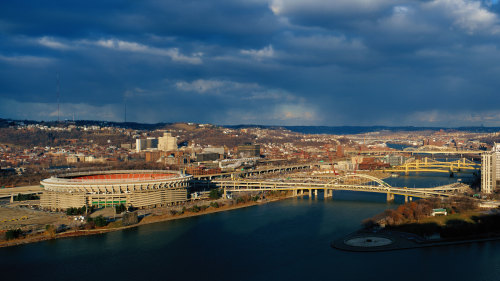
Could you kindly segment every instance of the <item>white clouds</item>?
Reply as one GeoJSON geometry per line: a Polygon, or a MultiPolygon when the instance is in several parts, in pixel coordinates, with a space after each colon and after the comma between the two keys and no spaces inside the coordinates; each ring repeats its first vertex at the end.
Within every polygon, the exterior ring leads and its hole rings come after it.
{"type": "Polygon", "coordinates": [[[269,45],[259,50],[252,49],[246,50],[241,50],[240,53],[246,55],[250,56],[258,60],[261,60],[267,58],[272,58],[274,55],[274,50],[272,45],[269,45]]]}
{"type": "Polygon", "coordinates": [[[175,86],[178,90],[195,93],[205,96],[216,98],[221,102],[230,106],[224,111],[220,111],[221,115],[226,117],[219,116],[221,122],[228,124],[245,123],[276,124],[280,125],[287,124],[293,124],[297,125],[312,124],[319,120],[316,108],[307,103],[305,99],[296,96],[282,89],[271,88],[267,88],[256,83],[242,83],[224,80],[205,80],[201,79],[190,82],[182,81],[177,82],[175,86]]]}
{"type": "Polygon", "coordinates": [[[401,36],[407,37],[408,36],[431,36],[441,29],[440,23],[438,23],[430,16],[431,12],[422,12],[421,7],[417,6],[407,6],[402,5],[393,7],[390,14],[377,19],[375,25],[371,29],[382,34],[389,39],[389,42],[397,41],[401,38],[404,42],[410,38],[402,38],[401,36]]]}
{"type": "Polygon", "coordinates": [[[466,31],[467,33],[472,34],[478,32],[484,32],[497,33],[499,30],[498,24],[499,20],[496,14],[487,10],[486,7],[483,7],[480,1],[456,0],[436,0],[422,5],[425,10],[438,11],[444,16],[449,17],[454,25],[466,31]]]}
{"type": "Polygon", "coordinates": [[[83,51],[87,51],[90,45],[120,51],[137,53],[155,56],[169,57],[173,61],[191,64],[201,64],[203,55],[201,52],[197,52],[189,56],[182,54],[179,49],[175,47],[171,48],[159,48],[150,46],[136,42],[127,41],[116,39],[101,39],[93,41],[85,39],[66,42],[64,42],[55,38],[44,36],[36,40],[36,43],[45,47],[58,50],[68,50],[70,49],[83,51]]]}
{"type": "MultiPolygon", "coordinates": [[[[499,20],[498,15],[487,9],[492,6],[478,0],[441,0],[423,1],[401,0],[392,1],[386,0],[341,0],[331,1],[313,0],[309,1],[293,0],[271,0],[269,6],[274,14],[280,16],[288,18],[301,25],[321,26],[331,28],[342,26],[350,26],[357,29],[364,26],[372,26],[380,23],[381,28],[403,29],[426,32],[430,29],[438,29],[450,31],[451,27],[468,34],[486,33],[495,34],[500,32],[499,20]]],[[[362,33],[367,30],[357,30],[362,33]]]]}
{"type": "Polygon", "coordinates": [[[124,41],[116,39],[102,39],[91,43],[92,43],[98,46],[116,50],[133,52],[146,54],[150,55],[163,56],[170,57],[174,61],[192,64],[201,64],[202,62],[201,57],[203,53],[196,53],[191,56],[188,56],[181,54],[178,48],[162,48],[152,47],[142,44],[136,42],[132,42],[124,41]]]}
{"type": "Polygon", "coordinates": [[[317,110],[315,106],[307,102],[305,98],[297,96],[283,89],[268,87],[254,83],[245,83],[226,80],[211,79],[207,80],[203,79],[200,79],[189,82],[185,81],[179,81],[173,85],[177,90],[185,92],[195,96],[189,96],[193,100],[210,100],[212,104],[218,104],[217,114],[212,118],[217,118],[216,123],[223,124],[246,124],[250,123],[257,124],[292,125],[311,125],[319,121],[317,110]]]}
{"type": "Polygon", "coordinates": [[[409,8],[405,6],[395,6],[393,9],[394,14],[407,14],[409,12],[409,8]]]}
{"type": "Polygon", "coordinates": [[[61,50],[65,50],[70,49],[70,46],[67,45],[59,41],[58,41],[51,37],[44,36],[44,37],[38,39],[37,42],[41,45],[49,48],[61,50]]]}
{"type": "Polygon", "coordinates": [[[390,5],[395,4],[402,1],[378,0],[337,0],[333,1],[315,0],[304,1],[300,0],[271,0],[269,6],[271,10],[274,14],[287,16],[289,14],[293,14],[302,12],[307,13],[315,12],[319,13],[342,14],[340,13],[360,14],[364,14],[378,11],[390,5]]]}
{"type": "MultiPolygon", "coordinates": [[[[466,110],[472,107],[493,109],[498,103],[496,98],[499,87],[500,67],[498,7],[489,6],[476,0],[270,0],[233,1],[222,10],[218,1],[194,5],[188,1],[177,1],[176,7],[165,3],[156,18],[151,16],[158,10],[157,1],[145,0],[130,6],[105,8],[97,19],[88,10],[53,13],[79,16],[48,19],[36,29],[20,10],[16,17],[26,28],[13,25],[6,27],[6,20],[0,20],[1,39],[0,62],[2,68],[3,97],[33,100],[44,95],[47,101],[54,92],[54,72],[66,73],[62,90],[76,102],[106,103],[128,101],[129,115],[136,109],[141,122],[146,114],[151,122],[197,118],[201,121],[208,115],[216,122],[231,111],[244,113],[234,116],[235,120],[251,120],[255,123],[300,122],[318,122],[318,116],[328,124],[334,122],[357,123],[398,122],[413,111],[425,112],[406,123],[438,122],[442,118],[452,121],[450,117],[438,113],[449,108],[466,110]],[[202,110],[208,106],[217,107],[217,112],[208,114],[202,110]],[[434,113],[427,110],[430,104],[440,109],[434,113]],[[175,11],[192,11],[188,15],[175,11]]],[[[78,109],[92,114],[98,110],[80,105],[78,109]]],[[[37,9],[32,14],[40,16],[37,9]]]]}

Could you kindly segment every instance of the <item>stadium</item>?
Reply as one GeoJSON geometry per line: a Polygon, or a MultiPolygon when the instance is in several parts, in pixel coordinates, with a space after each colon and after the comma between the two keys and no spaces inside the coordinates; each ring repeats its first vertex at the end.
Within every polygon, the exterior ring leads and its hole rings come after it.
{"type": "Polygon", "coordinates": [[[41,181],[41,186],[45,189],[40,199],[40,204],[42,208],[53,210],[62,210],[73,207],[79,208],[83,206],[108,207],[123,204],[128,207],[142,208],[174,205],[187,200],[187,188],[192,177],[177,171],[155,170],[117,170],[109,171],[69,173],[52,177],[41,181]]]}

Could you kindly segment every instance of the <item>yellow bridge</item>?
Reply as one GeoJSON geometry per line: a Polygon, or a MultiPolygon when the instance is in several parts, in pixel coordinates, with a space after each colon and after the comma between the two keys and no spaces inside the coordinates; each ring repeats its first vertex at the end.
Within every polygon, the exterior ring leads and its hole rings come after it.
{"type": "Polygon", "coordinates": [[[327,182],[316,181],[312,180],[308,182],[287,180],[215,180],[214,183],[223,190],[225,199],[229,193],[240,192],[286,191],[291,191],[295,197],[307,193],[310,197],[318,195],[318,190],[322,190],[324,194],[324,198],[332,197],[334,190],[342,190],[381,193],[387,194],[387,201],[394,201],[394,195],[401,195],[405,197],[405,202],[411,201],[413,197],[423,198],[434,197],[451,197],[468,190],[469,186],[461,183],[457,183],[433,188],[419,188],[393,187],[382,180],[372,176],[361,174],[352,174],[344,176],[338,177],[331,181],[327,182]]]}
{"type": "Polygon", "coordinates": [[[480,168],[481,164],[472,161],[464,158],[454,161],[439,161],[425,157],[425,158],[421,160],[417,159],[399,166],[396,166],[392,168],[381,170],[387,172],[402,173],[404,172],[407,176],[411,172],[432,172],[451,173],[449,174],[460,172],[474,172],[480,168]]]}

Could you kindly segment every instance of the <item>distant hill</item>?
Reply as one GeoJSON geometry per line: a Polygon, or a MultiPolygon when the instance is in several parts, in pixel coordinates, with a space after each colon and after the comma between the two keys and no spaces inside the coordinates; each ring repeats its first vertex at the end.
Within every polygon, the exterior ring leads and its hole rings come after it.
{"type": "Polygon", "coordinates": [[[366,133],[372,132],[383,131],[383,130],[395,132],[406,131],[437,131],[441,130],[450,131],[461,131],[468,132],[487,133],[500,131],[500,127],[460,127],[456,128],[438,127],[426,127],[404,126],[395,127],[385,126],[276,126],[254,125],[230,125],[225,127],[237,129],[244,128],[267,128],[271,129],[276,128],[284,128],[294,132],[309,134],[333,134],[342,135],[366,133]]]}
{"type": "MultiPolygon", "coordinates": [[[[405,131],[437,131],[441,130],[450,131],[458,131],[484,133],[499,132],[500,127],[485,127],[481,126],[475,127],[459,127],[455,128],[441,127],[426,127],[404,126],[318,126],[282,126],[264,125],[243,124],[239,125],[219,125],[223,127],[235,129],[247,128],[278,129],[283,128],[295,132],[307,134],[334,134],[339,135],[356,134],[383,131],[390,131],[394,132],[405,131]]],[[[53,126],[69,124],[73,124],[79,126],[109,126],[134,129],[137,130],[152,130],[168,128],[173,128],[190,130],[193,127],[183,123],[157,123],[153,124],[130,122],[114,122],[91,120],[82,120],[57,122],[55,121],[42,121],[22,120],[0,119],[0,128],[10,126],[20,122],[27,124],[43,124],[49,126],[53,126]]]]}

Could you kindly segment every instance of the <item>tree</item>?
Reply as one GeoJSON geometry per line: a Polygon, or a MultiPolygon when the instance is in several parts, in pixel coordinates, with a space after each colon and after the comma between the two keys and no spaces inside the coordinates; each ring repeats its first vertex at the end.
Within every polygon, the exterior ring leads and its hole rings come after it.
{"type": "Polygon", "coordinates": [[[92,226],[93,225],[94,225],[98,227],[103,227],[107,225],[108,223],[106,219],[101,215],[99,216],[94,218],[88,217],[87,219],[88,225],[92,226]]]}
{"type": "Polygon", "coordinates": [[[52,238],[54,238],[56,235],[56,227],[53,225],[46,225],[46,232],[45,230],[46,235],[52,238]]]}
{"type": "Polygon", "coordinates": [[[389,225],[398,224],[402,221],[403,217],[403,215],[397,211],[390,209],[384,212],[386,220],[389,225]]]}
{"type": "Polygon", "coordinates": [[[222,190],[218,189],[212,189],[209,194],[209,198],[212,199],[218,199],[222,197],[222,190]]]}
{"type": "Polygon", "coordinates": [[[368,230],[373,229],[373,228],[378,226],[378,224],[373,220],[375,219],[370,218],[368,219],[366,219],[362,221],[362,224],[363,228],[368,230]]]}
{"type": "Polygon", "coordinates": [[[404,218],[408,220],[412,220],[414,219],[414,215],[413,211],[410,207],[404,206],[402,214],[404,218]]]}
{"type": "Polygon", "coordinates": [[[17,228],[19,229],[12,229],[7,231],[5,235],[6,240],[10,240],[19,238],[23,233],[21,229],[17,228]]]}
{"type": "Polygon", "coordinates": [[[116,213],[118,214],[122,213],[127,210],[126,206],[124,204],[120,204],[120,205],[115,206],[116,213]]]}
{"type": "Polygon", "coordinates": [[[86,211],[86,207],[84,206],[80,208],[72,207],[66,209],[66,214],[69,215],[81,215],[85,214],[86,211]]]}

